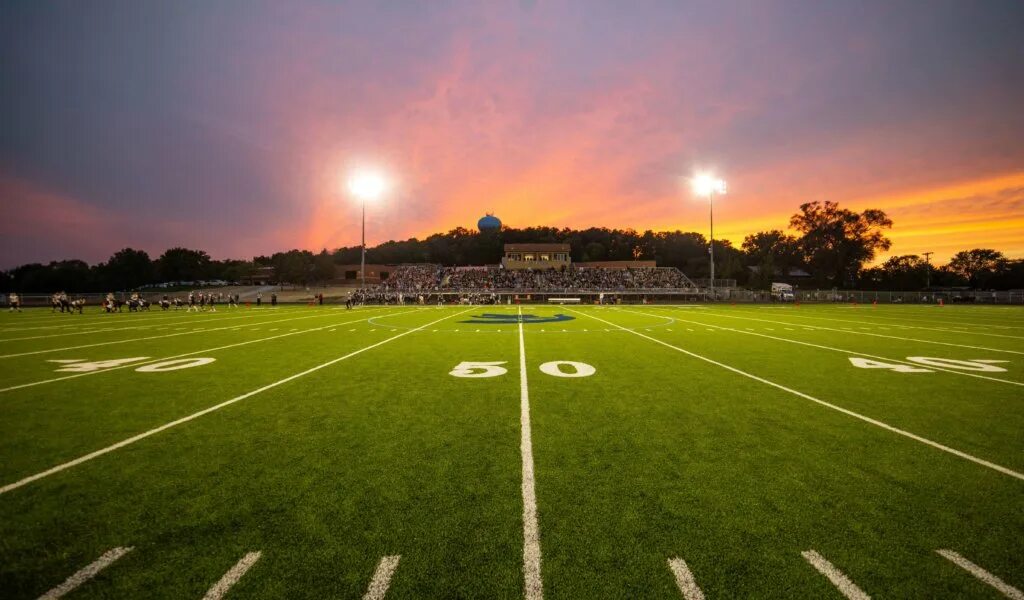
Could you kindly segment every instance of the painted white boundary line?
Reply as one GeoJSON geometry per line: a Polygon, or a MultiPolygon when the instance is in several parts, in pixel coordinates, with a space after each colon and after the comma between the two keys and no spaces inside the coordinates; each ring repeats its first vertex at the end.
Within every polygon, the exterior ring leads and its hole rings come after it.
{"type": "Polygon", "coordinates": [[[1015,600],[1024,600],[1024,592],[1006,583],[1000,578],[972,562],[953,550],[945,549],[940,549],[935,551],[942,556],[968,572],[981,581],[994,588],[1008,598],[1015,600]]]}
{"type": "Polygon", "coordinates": [[[376,568],[371,581],[362,600],[383,600],[389,588],[391,579],[398,565],[400,559],[400,555],[393,555],[391,556],[385,556],[381,558],[376,568]]]}
{"type": "MultiPolygon", "coordinates": [[[[889,358],[857,351],[843,349],[781,337],[737,329],[729,327],[688,320],[679,318],[678,321],[707,327],[711,327],[726,331],[765,338],[780,341],[842,353],[869,358],[920,367],[920,364],[900,359],[889,358]]],[[[929,365],[929,369],[953,374],[1020,386],[1024,386],[1024,382],[1004,379],[929,365]]],[[[623,312],[629,312],[635,314],[646,315],[647,313],[623,309],[623,312]]]]}
{"type": "Polygon", "coordinates": [[[813,402],[889,431],[975,463],[1020,480],[1024,481],[1024,474],[944,445],[850,410],[787,387],[706,357],[683,349],[653,337],[634,331],[623,328],[614,323],[605,320],[573,309],[567,309],[630,332],[644,338],[692,357],[786,392],[813,402]]]}
{"type": "MultiPolygon", "coordinates": [[[[5,388],[0,388],[0,393],[66,380],[109,372],[121,369],[143,366],[149,364],[227,349],[276,339],[290,336],[319,331],[327,328],[364,321],[370,317],[326,325],[318,327],[235,343],[186,353],[172,356],[148,360],[100,370],[59,377],[16,385],[5,388]]],[[[413,309],[399,314],[407,314],[419,309],[413,309]]]]}
{"type": "Polygon", "coordinates": [[[106,552],[98,559],[72,575],[61,584],[42,595],[38,600],[55,600],[62,597],[90,579],[132,550],[132,547],[116,547],[106,552]]]}
{"type": "Polygon", "coordinates": [[[60,472],[132,444],[163,431],[188,422],[200,417],[312,373],[430,326],[446,319],[468,312],[474,308],[468,309],[443,317],[414,329],[403,332],[391,337],[308,369],[231,399],[126,439],[96,451],[9,484],[0,487],[0,495],[21,487],[35,481],[60,472]]]}
{"type": "Polygon", "coordinates": [[[220,600],[246,573],[259,559],[262,556],[260,551],[248,553],[241,559],[228,571],[227,571],[217,583],[209,589],[202,600],[220,600]]]}
{"type": "Polygon", "coordinates": [[[704,600],[704,594],[698,586],[692,573],[682,558],[675,557],[668,560],[668,565],[674,575],[676,583],[685,600],[704,600]]]}
{"type": "Polygon", "coordinates": [[[521,308],[520,307],[518,324],[520,376],[522,483],[524,544],[523,553],[524,593],[525,600],[543,600],[543,585],[541,571],[541,553],[537,501],[536,497],[533,453],[526,357],[521,308]]]}
{"type": "MultiPolygon", "coordinates": [[[[83,320],[82,316],[68,316],[60,317],[56,316],[52,317],[57,320],[64,320],[64,323],[30,327],[0,328],[0,333],[46,329],[63,329],[96,326],[107,326],[116,325],[115,320],[123,318],[128,319],[134,319],[138,322],[143,321],[150,323],[157,322],[171,322],[160,326],[171,326],[175,320],[182,322],[191,319],[201,318],[216,321],[223,317],[227,317],[237,313],[231,312],[210,313],[204,312],[192,315],[183,309],[176,314],[173,312],[169,314],[158,312],[151,314],[142,313],[136,316],[121,317],[113,314],[94,315],[83,320]]],[[[255,317],[261,314],[270,315],[270,310],[263,313],[254,309],[247,310],[246,315],[255,317]]],[[[286,310],[285,312],[297,312],[300,308],[286,310]]],[[[41,322],[49,319],[42,319],[41,322]]]]}
{"type": "MultiPolygon", "coordinates": [[[[927,311],[919,311],[907,312],[899,310],[892,306],[886,308],[887,315],[876,314],[872,315],[874,318],[906,321],[947,324],[951,326],[978,327],[987,327],[997,329],[1024,329],[1019,321],[1008,319],[1001,315],[996,316],[984,315],[957,315],[946,312],[950,307],[941,308],[932,304],[927,311]],[[973,319],[998,319],[998,321],[991,321],[979,322],[956,320],[962,317],[973,319]],[[1009,325],[1005,323],[1016,323],[1019,325],[1009,325]]],[[[836,306],[831,309],[849,309],[849,306],[836,306]]],[[[1006,307],[1015,310],[1019,310],[1015,307],[1006,307]]],[[[987,308],[981,310],[993,310],[993,308],[987,308]]]]}
{"type": "MultiPolygon", "coordinates": [[[[208,333],[241,327],[239,324],[220,327],[196,329],[174,333],[143,337],[110,341],[60,348],[24,352],[4,355],[0,355],[0,359],[80,349],[101,346],[127,343],[202,333],[208,333]]],[[[319,313],[319,314],[268,321],[259,321],[251,324],[262,326],[273,323],[336,316],[329,313],[319,313]]]]}
{"type": "Polygon", "coordinates": [[[844,574],[831,563],[814,550],[808,550],[801,553],[804,558],[818,571],[832,582],[832,583],[844,596],[850,600],[870,600],[870,596],[864,592],[844,574]]]}
{"type": "Polygon", "coordinates": [[[831,331],[846,334],[851,334],[878,337],[897,340],[946,346],[1020,355],[1024,355],[1021,351],[993,348],[914,338],[909,338],[884,334],[874,333],[829,327],[819,325],[762,319],[732,315],[708,311],[703,314],[726,318],[750,320],[769,323],[812,328],[827,331],[831,331]]]}
{"type": "MultiPolygon", "coordinates": [[[[899,327],[906,328],[949,333],[954,333],[964,335],[978,335],[982,336],[1006,338],[1020,340],[1024,340],[1024,336],[1018,335],[1009,335],[989,333],[973,330],[966,328],[959,329],[931,327],[916,325],[899,325],[899,327]]],[[[784,314],[786,318],[808,319],[833,322],[875,326],[876,327],[897,327],[895,323],[844,319],[804,314],[794,314],[796,311],[784,314]]],[[[875,315],[869,315],[865,318],[871,318],[875,315]]]]}
{"type": "MultiPolygon", "coordinates": [[[[64,332],[13,338],[4,338],[0,339],[0,343],[68,336],[90,334],[98,334],[128,330],[143,329],[150,329],[170,326],[156,323],[137,325],[122,327],[90,328],[86,325],[84,330],[79,330],[64,332]]],[[[227,316],[215,320],[209,325],[214,325],[228,321],[253,318],[256,315],[246,314],[247,315],[227,316]]]]}

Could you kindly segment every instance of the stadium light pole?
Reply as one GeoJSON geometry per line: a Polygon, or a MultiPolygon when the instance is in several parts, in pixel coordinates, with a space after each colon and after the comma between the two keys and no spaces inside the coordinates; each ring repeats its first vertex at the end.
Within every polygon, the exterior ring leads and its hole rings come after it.
{"type": "Polygon", "coordinates": [[[365,235],[365,209],[367,200],[373,201],[379,198],[387,188],[387,182],[381,174],[373,171],[361,171],[352,175],[348,181],[348,188],[351,194],[360,200],[362,216],[361,237],[360,289],[365,289],[365,258],[366,254],[365,235]]]}
{"type": "Polygon", "coordinates": [[[692,181],[692,188],[695,195],[708,199],[709,206],[710,228],[709,254],[710,270],[709,286],[710,294],[713,300],[715,294],[714,285],[714,261],[713,244],[714,240],[713,229],[713,199],[715,194],[724,195],[727,189],[726,182],[709,174],[698,174],[692,181]]]}

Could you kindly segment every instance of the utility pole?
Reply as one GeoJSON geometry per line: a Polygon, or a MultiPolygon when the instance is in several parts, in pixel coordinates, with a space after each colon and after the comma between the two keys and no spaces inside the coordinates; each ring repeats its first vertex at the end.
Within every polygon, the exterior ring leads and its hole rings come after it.
{"type": "Polygon", "coordinates": [[[935,253],[930,251],[928,252],[924,252],[923,255],[925,256],[926,264],[926,289],[930,289],[930,256],[935,253]]]}

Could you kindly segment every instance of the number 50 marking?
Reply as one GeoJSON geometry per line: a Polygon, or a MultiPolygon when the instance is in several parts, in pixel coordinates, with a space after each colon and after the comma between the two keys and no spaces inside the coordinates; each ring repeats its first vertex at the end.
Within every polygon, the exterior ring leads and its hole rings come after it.
{"type": "Polygon", "coordinates": [[[458,364],[449,374],[456,377],[467,378],[486,378],[500,376],[507,373],[507,369],[498,365],[504,364],[508,361],[481,362],[465,361],[458,364]]]}
{"type": "MultiPolygon", "coordinates": [[[[465,378],[487,378],[505,375],[508,371],[503,365],[508,361],[493,361],[489,362],[471,361],[464,361],[455,366],[449,374],[456,377],[465,378]]],[[[566,378],[573,378],[588,377],[596,373],[596,368],[589,364],[573,361],[550,361],[539,366],[541,372],[551,376],[566,378]],[[563,370],[565,366],[572,371],[563,370]]]]}

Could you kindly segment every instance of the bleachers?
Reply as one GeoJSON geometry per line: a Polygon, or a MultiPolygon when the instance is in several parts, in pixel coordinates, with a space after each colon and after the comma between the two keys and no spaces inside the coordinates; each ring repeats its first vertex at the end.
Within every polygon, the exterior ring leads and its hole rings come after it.
{"type": "Polygon", "coordinates": [[[497,266],[475,267],[443,267],[439,265],[407,265],[396,268],[392,277],[379,286],[378,291],[389,293],[472,292],[560,292],[583,291],[608,292],[646,290],[671,290],[696,288],[692,281],[677,269],[669,267],[611,268],[573,266],[562,269],[505,269],[497,266]]]}

